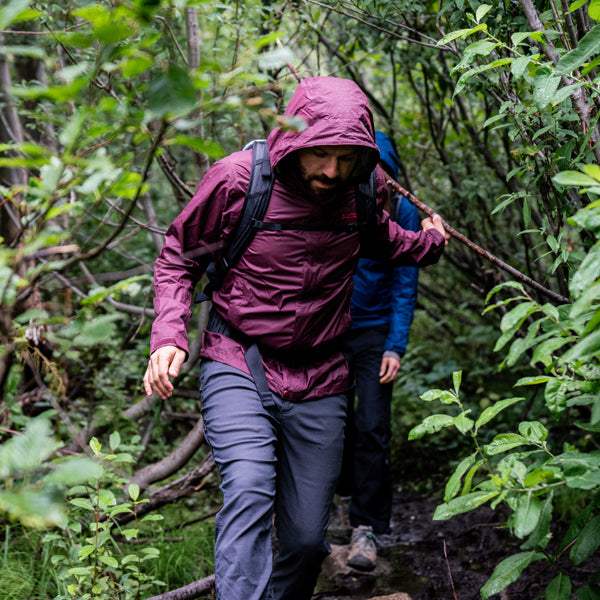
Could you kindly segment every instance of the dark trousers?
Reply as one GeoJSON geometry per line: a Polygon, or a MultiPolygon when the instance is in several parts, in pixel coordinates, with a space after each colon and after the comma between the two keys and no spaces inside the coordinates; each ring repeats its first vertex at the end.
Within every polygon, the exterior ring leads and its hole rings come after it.
{"type": "Polygon", "coordinates": [[[341,395],[294,403],[273,394],[273,406],[264,408],[253,379],[241,371],[218,362],[203,361],[200,382],[205,433],[221,478],[223,505],[216,518],[215,531],[215,573],[217,600],[310,600],[324,558],[330,551],[327,536],[329,512],[342,459],[344,426],[346,418],[347,395],[341,395]],[[278,551],[272,559],[272,520],[274,512],[278,551]]]}
{"type": "Polygon", "coordinates": [[[387,326],[352,330],[348,346],[349,359],[355,382],[356,404],[354,394],[349,399],[349,411],[342,472],[338,486],[339,493],[350,491],[351,495],[349,516],[352,526],[371,525],[375,533],[385,533],[390,531],[389,524],[391,515],[392,489],[390,462],[391,414],[391,403],[393,383],[383,385],[379,383],[379,372],[388,331],[387,326]]]}

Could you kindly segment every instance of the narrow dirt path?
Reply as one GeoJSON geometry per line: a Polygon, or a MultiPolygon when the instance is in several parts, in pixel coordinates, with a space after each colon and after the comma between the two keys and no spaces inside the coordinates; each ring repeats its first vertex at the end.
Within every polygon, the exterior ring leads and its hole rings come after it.
{"type": "MultiPolygon", "coordinates": [[[[520,551],[519,542],[498,521],[497,515],[487,507],[455,517],[447,521],[432,521],[436,503],[396,492],[394,499],[392,533],[380,537],[380,559],[373,573],[362,573],[345,565],[351,530],[339,499],[333,512],[330,530],[331,556],[326,559],[313,600],[368,600],[382,597],[391,600],[481,600],[480,589],[501,560],[520,551]]],[[[558,571],[541,563],[533,563],[518,581],[501,594],[493,596],[490,600],[530,600],[544,596],[545,587],[558,571]]],[[[600,567],[600,557],[595,557],[590,564],[570,574],[573,579],[582,578],[600,567]]],[[[567,561],[563,567],[573,568],[567,561]]]]}

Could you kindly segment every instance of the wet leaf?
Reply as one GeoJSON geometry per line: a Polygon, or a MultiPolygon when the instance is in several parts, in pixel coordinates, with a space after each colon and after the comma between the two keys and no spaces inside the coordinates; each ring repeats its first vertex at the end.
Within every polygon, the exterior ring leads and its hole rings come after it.
{"type": "Polygon", "coordinates": [[[437,507],[434,513],[433,520],[446,520],[454,516],[477,508],[498,495],[498,491],[489,492],[488,490],[483,492],[475,492],[454,498],[447,503],[442,504],[437,507]]]}
{"type": "Polygon", "coordinates": [[[538,523],[541,514],[542,504],[540,500],[531,492],[527,492],[520,499],[514,515],[514,531],[516,536],[522,539],[534,531],[538,523]]]}
{"type": "Polygon", "coordinates": [[[512,433],[500,434],[495,437],[492,442],[485,447],[486,454],[491,455],[498,454],[513,449],[522,445],[528,444],[528,441],[523,436],[512,433]]]}
{"type": "Polygon", "coordinates": [[[563,74],[568,74],[582,65],[592,56],[596,54],[600,51],[600,25],[596,25],[582,38],[574,49],[566,53],[559,61],[556,66],[556,72],[563,74]]]}
{"type": "Polygon", "coordinates": [[[579,533],[575,542],[570,551],[570,557],[574,564],[578,565],[591,556],[597,549],[600,545],[600,514],[591,519],[579,533]]]}
{"type": "Polygon", "coordinates": [[[491,577],[481,589],[481,595],[483,600],[487,600],[491,596],[498,593],[517,580],[523,571],[532,563],[546,558],[543,554],[536,552],[524,552],[509,557],[498,564],[491,577]]]}
{"type": "Polygon", "coordinates": [[[409,433],[409,440],[419,439],[425,435],[434,433],[446,427],[452,426],[454,423],[454,419],[450,415],[438,414],[431,415],[424,419],[422,423],[412,429],[409,433]]]}
{"type": "Polygon", "coordinates": [[[495,403],[491,406],[487,407],[481,414],[477,420],[475,425],[476,429],[477,429],[486,424],[490,421],[502,411],[506,408],[520,401],[524,400],[524,398],[510,398],[495,403]]]}
{"type": "Polygon", "coordinates": [[[561,573],[550,582],[545,591],[545,600],[569,600],[572,587],[571,581],[569,577],[561,573]]]}

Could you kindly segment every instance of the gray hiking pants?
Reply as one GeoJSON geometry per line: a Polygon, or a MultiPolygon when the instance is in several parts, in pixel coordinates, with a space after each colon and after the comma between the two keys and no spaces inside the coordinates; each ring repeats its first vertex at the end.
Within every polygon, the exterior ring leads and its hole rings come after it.
{"type": "Polygon", "coordinates": [[[341,395],[295,403],[289,402],[273,394],[274,407],[264,409],[252,378],[241,371],[218,362],[204,361],[201,367],[200,384],[205,433],[221,478],[223,505],[216,518],[215,537],[215,567],[217,600],[310,600],[324,558],[330,551],[327,536],[330,508],[341,463],[347,396],[341,395]],[[276,551],[274,559],[271,533],[273,512],[275,513],[276,551]]]}

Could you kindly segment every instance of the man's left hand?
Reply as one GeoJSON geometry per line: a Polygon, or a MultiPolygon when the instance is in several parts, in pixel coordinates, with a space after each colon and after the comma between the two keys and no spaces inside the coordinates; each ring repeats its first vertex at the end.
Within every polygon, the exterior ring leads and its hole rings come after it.
{"type": "Polygon", "coordinates": [[[401,365],[400,361],[393,357],[383,357],[380,369],[379,375],[381,384],[391,383],[395,380],[401,365]]]}

